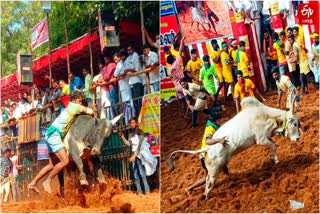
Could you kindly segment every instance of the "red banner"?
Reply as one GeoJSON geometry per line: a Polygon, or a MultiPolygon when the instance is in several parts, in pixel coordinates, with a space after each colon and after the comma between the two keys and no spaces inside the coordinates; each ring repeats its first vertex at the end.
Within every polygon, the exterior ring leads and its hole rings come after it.
{"type": "Polygon", "coordinates": [[[161,16],[160,19],[160,53],[161,65],[166,66],[163,49],[164,46],[169,46],[169,47],[174,43],[174,39],[177,34],[179,31],[179,29],[177,19],[175,15],[169,15],[167,16],[161,16]]]}
{"type": "Polygon", "coordinates": [[[302,25],[312,25],[319,26],[319,17],[318,10],[319,5],[317,5],[317,2],[311,2],[307,4],[299,4],[298,6],[298,10],[299,24],[302,25]]]}
{"type": "Polygon", "coordinates": [[[47,18],[44,19],[32,28],[32,35],[31,42],[32,50],[36,48],[46,42],[49,41],[48,26],[47,18]]]}

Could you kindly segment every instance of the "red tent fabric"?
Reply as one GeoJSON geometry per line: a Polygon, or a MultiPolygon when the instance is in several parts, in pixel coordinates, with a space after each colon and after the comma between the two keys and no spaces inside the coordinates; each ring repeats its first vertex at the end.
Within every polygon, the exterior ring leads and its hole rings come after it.
{"type": "MultiPolygon", "coordinates": [[[[101,56],[101,51],[98,31],[93,31],[90,36],[88,33],[74,40],[69,43],[69,52],[70,68],[73,73],[83,79],[82,68],[86,66],[89,67],[90,63],[89,42],[91,39],[94,71],[98,71],[97,62],[101,56]]],[[[67,63],[66,46],[65,44],[51,51],[51,60],[52,76],[54,80],[64,79],[66,81],[68,80],[67,73],[67,63]]],[[[122,21],[120,24],[120,41],[121,47],[125,47],[129,44],[132,44],[136,47],[141,47],[141,29],[139,24],[128,21],[122,21]]],[[[18,93],[26,91],[31,92],[30,87],[18,85],[17,77],[17,73],[1,79],[1,99],[6,99],[10,97],[17,101],[18,98],[18,93]]],[[[49,55],[45,55],[34,60],[33,61],[33,76],[34,84],[43,87],[49,85],[49,80],[45,77],[49,77],[49,55]]]]}

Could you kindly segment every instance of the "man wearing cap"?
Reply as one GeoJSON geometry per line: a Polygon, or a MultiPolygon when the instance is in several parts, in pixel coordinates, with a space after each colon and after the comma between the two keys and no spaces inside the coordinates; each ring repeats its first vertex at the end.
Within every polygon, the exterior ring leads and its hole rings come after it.
{"type": "Polygon", "coordinates": [[[218,78],[215,67],[214,66],[210,64],[210,59],[208,55],[204,55],[203,58],[204,65],[203,66],[200,70],[200,75],[199,79],[203,84],[203,85],[206,90],[211,96],[215,96],[217,93],[214,79],[218,80],[218,78]]]}
{"type": "Polygon", "coordinates": [[[315,78],[316,82],[319,82],[320,80],[319,69],[320,71],[320,62],[319,57],[320,53],[319,36],[318,32],[313,32],[311,36],[314,42],[311,47],[313,56],[312,61],[313,67],[315,67],[315,78]]]}
{"type": "Polygon", "coordinates": [[[245,78],[249,78],[249,60],[247,55],[245,51],[245,47],[246,43],[244,41],[240,41],[238,51],[237,51],[235,60],[238,64],[238,70],[242,71],[244,79],[245,78]]]}

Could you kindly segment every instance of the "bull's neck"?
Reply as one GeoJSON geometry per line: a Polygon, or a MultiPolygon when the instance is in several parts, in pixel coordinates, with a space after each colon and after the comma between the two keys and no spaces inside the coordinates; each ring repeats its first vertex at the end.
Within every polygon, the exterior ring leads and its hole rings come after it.
{"type": "Polygon", "coordinates": [[[276,121],[281,122],[283,122],[285,119],[286,115],[286,111],[274,108],[268,107],[267,106],[268,110],[268,115],[272,118],[276,119],[276,121]]]}

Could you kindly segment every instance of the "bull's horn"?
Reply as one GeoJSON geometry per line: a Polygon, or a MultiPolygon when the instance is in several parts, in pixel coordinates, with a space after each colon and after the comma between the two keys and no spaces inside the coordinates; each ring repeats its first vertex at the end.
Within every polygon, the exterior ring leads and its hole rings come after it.
{"type": "Polygon", "coordinates": [[[112,125],[115,125],[118,121],[123,115],[123,113],[117,116],[118,117],[113,118],[111,122],[112,122],[112,125]]]}
{"type": "Polygon", "coordinates": [[[291,113],[294,114],[295,112],[295,104],[297,96],[297,94],[295,94],[292,102],[291,113]]]}

